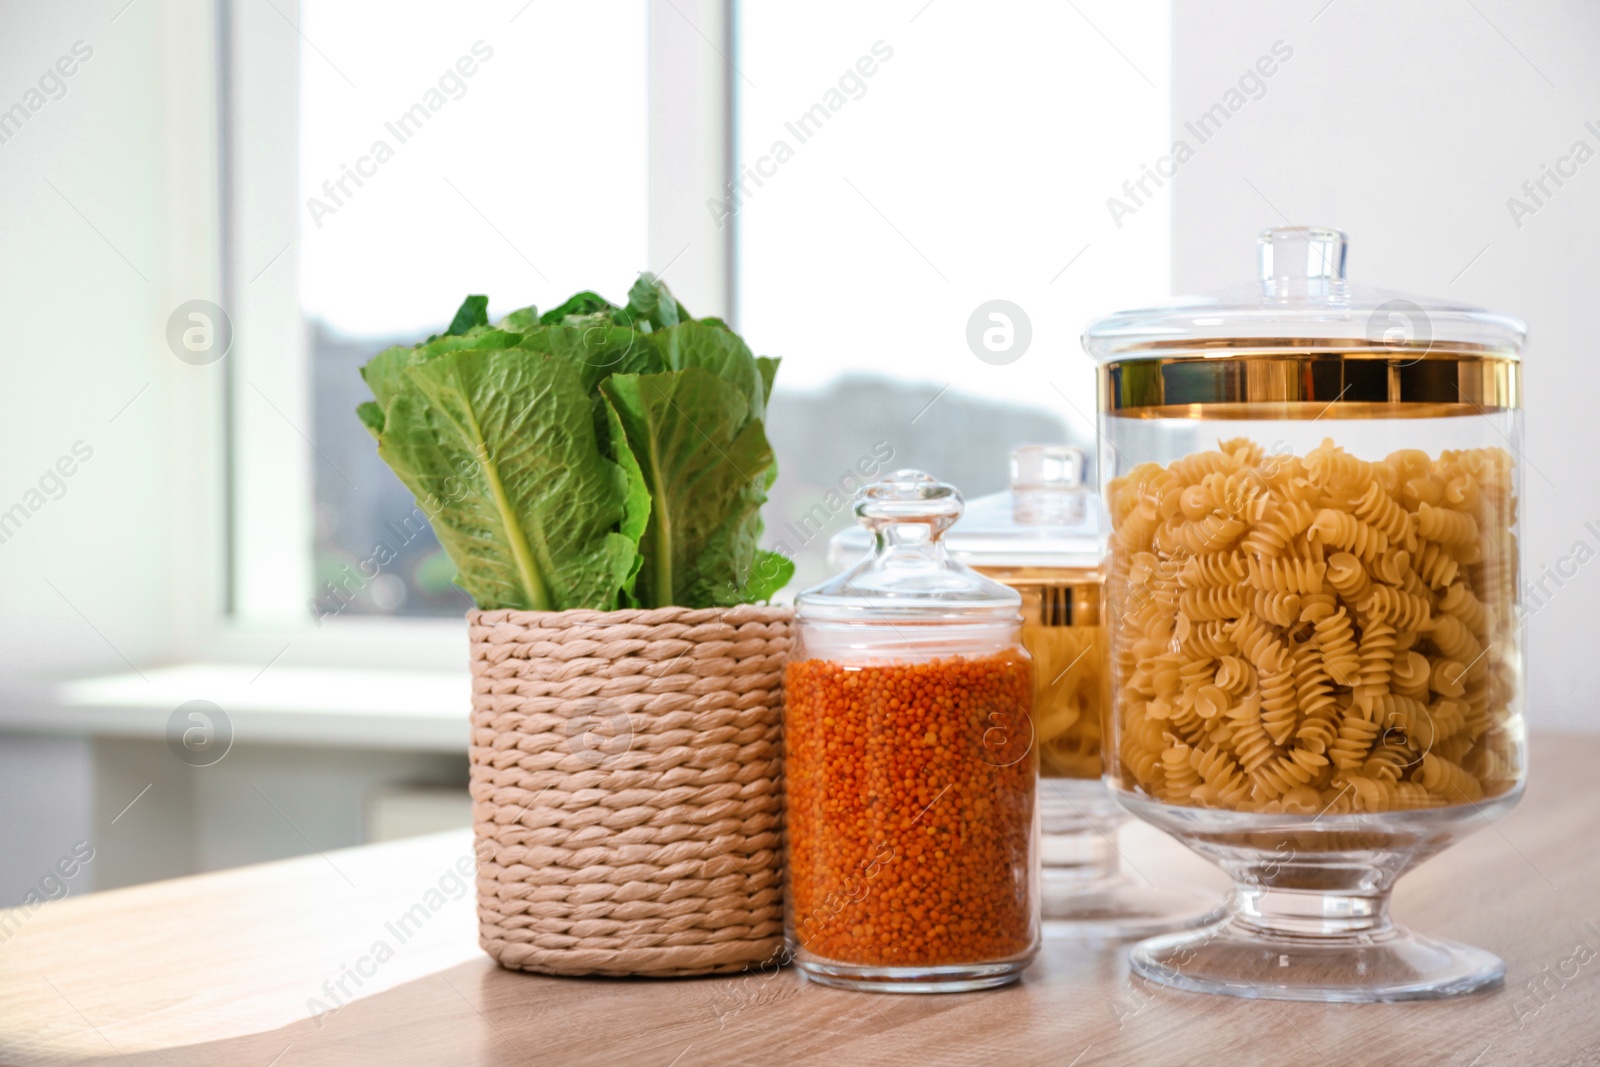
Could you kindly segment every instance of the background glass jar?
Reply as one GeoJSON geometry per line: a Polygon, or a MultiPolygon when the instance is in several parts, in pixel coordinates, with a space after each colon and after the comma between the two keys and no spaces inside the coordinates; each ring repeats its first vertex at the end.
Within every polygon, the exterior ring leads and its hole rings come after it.
{"type": "MultiPolygon", "coordinates": [[[[1101,622],[1102,504],[1086,480],[1087,454],[1075,445],[1024,445],[1010,452],[1010,490],[969,501],[961,518],[942,540],[954,559],[1018,591],[1021,598],[1022,640],[1035,662],[1034,742],[1039,756],[1038,806],[1041,819],[1041,907],[1045,936],[1139,937],[1192,924],[1216,911],[1216,900],[1135,883],[1121,871],[1115,833],[1127,816],[1111,798],[1101,779],[1106,650],[1101,622]]],[[[830,541],[830,562],[842,568],[871,554],[874,541],[868,530],[858,527],[841,531],[830,541]]]]}
{"type": "Polygon", "coordinates": [[[1260,283],[1247,291],[1109,318],[1090,326],[1084,345],[1099,359],[1103,480],[1111,521],[1107,611],[1112,701],[1107,775],[1123,804],[1221,864],[1236,882],[1228,917],[1205,930],[1146,941],[1131,957],[1135,971],[1173,986],[1238,995],[1321,1000],[1401,1000],[1471,991],[1498,980],[1504,965],[1488,952],[1412,934],[1389,921],[1388,896],[1398,875],[1515,804],[1524,783],[1523,679],[1518,621],[1519,361],[1523,324],[1476,309],[1348,285],[1344,235],[1335,230],[1288,228],[1262,234],[1260,283]]]}
{"type": "Polygon", "coordinates": [[[1036,766],[1031,720],[1032,664],[1021,642],[1020,596],[950,559],[941,537],[962,512],[957,490],[917,471],[899,471],[858,493],[854,510],[873,538],[873,551],[850,570],[796,597],[796,643],[786,671],[785,722],[787,864],[786,933],[790,952],[806,977],[825,984],[899,992],[963,991],[1014,982],[1038,948],[1036,766]]]}

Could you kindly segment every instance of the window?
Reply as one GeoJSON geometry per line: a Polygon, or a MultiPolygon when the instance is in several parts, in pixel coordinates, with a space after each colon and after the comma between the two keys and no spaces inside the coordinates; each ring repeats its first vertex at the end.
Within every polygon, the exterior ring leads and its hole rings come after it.
{"type": "Polygon", "coordinates": [[[609,3],[603,38],[588,7],[568,4],[456,5],[300,0],[297,26],[267,3],[234,4],[235,155],[252,161],[233,218],[236,300],[277,342],[253,345],[243,329],[234,386],[236,458],[235,604],[245,618],[303,622],[373,614],[458,616],[471,602],[449,582],[453,570],[408,493],[382,463],[353,409],[369,397],[358,368],[383,347],[440,332],[466,293],[489,293],[494,315],[531,303],[546,306],[588,286],[626,283],[646,261],[646,6],[644,0],[609,3]]]}
{"type": "MultiPolygon", "coordinates": [[[[492,316],[598,285],[616,298],[637,270],[674,263],[684,226],[735,249],[732,257],[689,250],[668,283],[734,294],[733,322],[760,352],[785,357],[770,429],[782,471],[768,514],[768,543],[798,558],[797,586],[821,577],[826,536],[849,516],[819,503],[859,464],[926,467],[976,495],[1002,487],[1005,449],[1035,438],[1090,440],[1094,383],[1076,334],[1093,313],[1164,295],[1168,268],[1166,200],[1159,195],[1117,227],[1105,202],[1165,150],[1167,9],[1164,2],[976,5],[937,0],[888,5],[742,3],[727,33],[709,22],[727,14],[718,0],[606,0],[601,33],[593,4],[482,3],[223,0],[228,33],[227,246],[235,343],[230,386],[234,614],[252,624],[341,627],[371,616],[458,616],[468,602],[406,491],[381,463],[352,409],[367,396],[356,370],[379,349],[440,331],[466,293],[489,293],[492,316]],[[689,158],[714,158],[736,186],[702,179],[689,158]],[[662,132],[698,107],[693,145],[662,132]],[[694,68],[706,75],[691,85],[661,72],[694,68]]],[[[678,290],[697,315],[722,311],[678,290]]]]}
{"type": "Polygon", "coordinates": [[[926,469],[975,496],[1004,488],[1006,450],[1037,439],[1092,442],[1095,397],[1091,366],[1077,342],[1082,325],[1093,316],[1167,295],[1168,203],[1162,194],[1117,227],[1105,201],[1167,150],[1167,4],[1156,2],[854,4],[829,0],[805,5],[746,3],[740,10],[737,194],[721,206],[739,226],[739,325],[754,346],[784,358],[771,422],[781,471],[768,521],[770,536],[796,555],[800,586],[823,578],[826,534],[853,519],[830,492],[863,460],[926,469]]]}
{"type": "Polygon", "coordinates": [[[645,262],[645,4],[620,4],[606,33],[603,65],[589,49],[558,46],[592,37],[592,16],[580,5],[541,5],[502,25],[463,22],[458,6],[416,2],[377,18],[367,5],[302,0],[302,28],[308,40],[327,40],[362,87],[356,91],[333,61],[303,50],[300,74],[300,305],[307,322],[313,404],[316,612],[459,614],[471,601],[451,583],[453,569],[408,493],[382,464],[352,411],[368,395],[356,369],[389,339],[408,344],[441,328],[466,292],[488,293],[500,314],[527,303],[547,304],[645,262]],[[573,131],[574,107],[585,116],[606,116],[604,130],[573,131]],[[373,550],[380,544],[395,550],[395,560],[375,569],[373,550]]]}

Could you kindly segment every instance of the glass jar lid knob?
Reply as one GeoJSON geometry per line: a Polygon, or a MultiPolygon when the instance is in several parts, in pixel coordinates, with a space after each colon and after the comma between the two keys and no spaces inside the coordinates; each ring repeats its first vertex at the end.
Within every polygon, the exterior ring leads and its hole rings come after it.
{"type": "Polygon", "coordinates": [[[1346,288],[1346,259],[1348,240],[1344,231],[1325,227],[1286,226],[1266,229],[1258,237],[1259,275],[1263,292],[1268,298],[1329,297],[1343,296],[1346,288]]]}
{"type": "MultiPolygon", "coordinates": [[[[902,621],[1013,625],[1019,621],[1020,594],[953,560],[942,537],[965,511],[964,498],[954,487],[918,470],[898,470],[857,491],[854,509],[862,525],[873,534],[873,548],[866,557],[833,579],[800,593],[796,599],[797,617],[804,621],[852,621],[874,626],[902,621]]],[[[906,636],[895,630],[889,639],[905,644],[906,636]]]]}
{"type": "Polygon", "coordinates": [[[964,509],[964,499],[956,488],[920,471],[906,469],[893,472],[858,493],[853,509],[861,523],[875,534],[881,546],[884,542],[904,544],[936,541],[961,515],[964,509]]]}
{"type": "Polygon", "coordinates": [[[1015,447],[1010,454],[1010,488],[1017,492],[1078,489],[1083,485],[1088,454],[1081,448],[1073,445],[1032,444],[1015,447]]]}
{"type": "Polygon", "coordinates": [[[1018,526],[1077,525],[1084,521],[1087,505],[1084,481],[1088,456],[1082,448],[1072,445],[1034,444],[1016,447],[1010,454],[1010,482],[1013,520],[1018,526]]]}

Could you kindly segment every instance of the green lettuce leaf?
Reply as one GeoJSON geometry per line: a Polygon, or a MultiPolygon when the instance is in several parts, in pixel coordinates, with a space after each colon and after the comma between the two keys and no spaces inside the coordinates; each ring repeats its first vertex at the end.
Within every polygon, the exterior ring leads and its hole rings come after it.
{"type": "Polygon", "coordinates": [[[660,280],[650,273],[642,273],[630,289],[626,314],[638,329],[659,330],[690,320],[691,316],[660,280]]]}
{"type": "Polygon", "coordinates": [[[467,297],[456,313],[446,331],[446,335],[463,335],[474,327],[488,325],[487,311],[488,297],[484,295],[472,295],[467,297]]]}
{"type": "Polygon", "coordinates": [[[763,402],[770,400],[770,396],[781,360],[777,358],[763,356],[756,358],[757,367],[763,382],[763,402]]]}
{"type": "Polygon", "coordinates": [[[747,603],[768,600],[791,580],[795,571],[795,565],[791,559],[779,553],[761,549],[756,552],[749,578],[734,602],[747,603]]]}
{"type": "Polygon", "coordinates": [[[630,446],[639,462],[653,505],[639,549],[644,559],[635,593],[644,606],[679,605],[697,607],[736,602],[749,581],[760,530],[759,508],[764,499],[774,458],[760,421],[749,418],[749,403],[742,390],[700,367],[646,375],[615,374],[602,383],[602,392],[614,405],[630,446]]]}
{"type": "Polygon", "coordinates": [[[514,311],[508,314],[497,324],[497,328],[505,331],[523,333],[539,325],[540,317],[536,307],[529,306],[514,311]]]}
{"type": "Polygon", "coordinates": [[[613,373],[648,373],[662,369],[659,354],[644,342],[644,336],[607,320],[587,325],[550,325],[527,332],[514,342],[520,349],[543,358],[552,358],[568,364],[578,370],[586,393],[597,398],[600,382],[613,373]]]}
{"type": "Polygon", "coordinates": [[[562,304],[539,317],[538,322],[544,325],[562,325],[570,317],[589,316],[602,313],[607,315],[616,310],[615,306],[596,293],[585,291],[574,295],[562,304]]]}
{"type": "Polygon", "coordinates": [[[684,370],[694,367],[705,369],[738,389],[745,398],[750,418],[764,419],[768,388],[765,373],[747,345],[735,334],[723,327],[696,321],[673,326],[649,335],[647,342],[658,354],[663,370],[684,370]]]}
{"type": "Polygon", "coordinates": [[[624,606],[640,606],[633,588],[643,564],[643,555],[637,550],[647,528],[651,507],[650,491],[641,467],[628,442],[623,426],[615,408],[609,400],[602,397],[601,401],[606,417],[608,443],[614,459],[623,471],[627,489],[624,501],[624,514],[619,531],[633,546],[632,561],[625,579],[621,598],[624,606]]]}
{"type": "Polygon", "coordinates": [[[409,378],[404,373],[416,355],[417,349],[400,346],[396,346],[384,350],[362,367],[361,372],[363,378],[375,399],[358,408],[364,423],[375,432],[381,432],[383,425],[381,413],[386,410],[393,397],[411,390],[409,378]],[[374,419],[364,412],[370,405],[379,412],[374,426],[374,419]]]}
{"type": "Polygon", "coordinates": [[[417,496],[460,574],[460,583],[481,607],[556,610],[579,607],[612,609],[636,559],[635,542],[615,530],[627,512],[627,473],[601,453],[578,370],[562,360],[530,358],[513,350],[457,350],[414,363],[407,372],[417,389],[390,402],[380,440],[379,453],[417,496]]]}

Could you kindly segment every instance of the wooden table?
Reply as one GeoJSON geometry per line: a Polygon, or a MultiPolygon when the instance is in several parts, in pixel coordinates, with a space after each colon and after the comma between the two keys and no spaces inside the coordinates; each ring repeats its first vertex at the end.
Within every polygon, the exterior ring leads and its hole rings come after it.
{"type": "MultiPolygon", "coordinates": [[[[1600,853],[1594,832],[1600,812],[1600,738],[1536,738],[1531,786],[1519,809],[1401,880],[1396,916],[1424,931],[1491,948],[1508,961],[1505,989],[1456,1001],[1364,1006],[1325,1006],[1200,996],[1130,984],[1120,947],[1051,940],[1019,986],[983,993],[923,997],[852,993],[805,984],[791,969],[771,977],[658,981],[553,979],[501,971],[476,949],[471,895],[456,866],[470,863],[469,835],[453,833],[96,894],[0,915],[0,930],[16,930],[0,947],[0,1062],[11,1064],[249,1065],[283,1067],[319,1064],[656,1064],[822,1064],[1190,1064],[1600,1064],[1600,853]],[[401,936],[395,922],[410,910],[414,917],[401,936]]],[[[1156,883],[1223,887],[1217,872],[1145,826],[1124,832],[1124,853],[1140,872],[1156,883]]]]}

